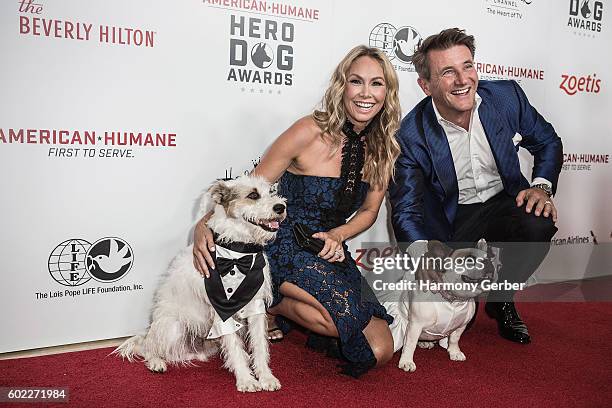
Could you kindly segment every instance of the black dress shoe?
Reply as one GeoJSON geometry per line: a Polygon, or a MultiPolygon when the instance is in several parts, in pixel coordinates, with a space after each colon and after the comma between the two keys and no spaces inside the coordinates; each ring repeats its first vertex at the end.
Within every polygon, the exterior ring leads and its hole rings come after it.
{"type": "Polygon", "coordinates": [[[511,341],[523,344],[528,344],[531,340],[527,327],[520,317],[515,307],[514,302],[498,302],[500,303],[487,302],[485,306],[485,311],[489,317],[496,319],[499,332],[502,337],[511,341]]]}

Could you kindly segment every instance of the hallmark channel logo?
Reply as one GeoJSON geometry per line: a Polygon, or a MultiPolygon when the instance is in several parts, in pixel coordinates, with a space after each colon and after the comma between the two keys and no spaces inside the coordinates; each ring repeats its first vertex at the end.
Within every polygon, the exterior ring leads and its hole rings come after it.
{"type": "Polygon", "coordinates": [[[596,74],[579,77],[575,75],[562,74],[561,76],[562,80],[559,88],[563,90],[568,95],[572,96],[578,93],[599,93],[601,89],[601,79],[597,78],[596,74]]]}
{"type": "Polygon", "coordinates": [[[570,0],[569,11],[569,18],[566,26],[573,28],[574,30],[574,34],[584,36],[594,36],[593,33],[600,33],[602,28],[603,3],[601,1],[583,0],[570,0]]]}
{"type": "Polygon", "coordinates": [[[293,86],[293,77],[292,73],[294,60],[294,51],[293,44],[295,37],[295,27],[293,23],[261,18],[240,16],[231,14],[230,17],[229,68],[227,80],[235,82],[287,86],[293,86]]]}
{"type": "Polygon", "coordinates": [[[123,239],[115,237],[107,237],[98,240],[92,244],[84,239],[70,239],[61,243],[54,248],[49,256],[48,263],[48,269],[51,276],[55,281],[65,286],[79,286],[89,282],[92,278],[99,282],[106,283],[114,282],[124,277],[132,269],[134,258],[133,251],[130,245],[123,239]]]}
{"type": "Polygon", "coordinates": [[[532,5],[532,0],[485,0],[485,9],[488,15],[493,15],[505,18],[521,20],[524,16],[526,7],[532,5]]]}
{"type": "Polygon", "coordinates": [[[415,49],[419,44],[422,38],[419,32],[414,28],[410,26],[405,26],[398,28],[389,23],[379,23],[370,31],[369,40],[369,46],[377,48],[384,52],[392,63],[397,71],[404,71],[413,72],[415,71],[412,59],[415,49]],[[394,63],[399,62],[399,64],[394,63]]]}

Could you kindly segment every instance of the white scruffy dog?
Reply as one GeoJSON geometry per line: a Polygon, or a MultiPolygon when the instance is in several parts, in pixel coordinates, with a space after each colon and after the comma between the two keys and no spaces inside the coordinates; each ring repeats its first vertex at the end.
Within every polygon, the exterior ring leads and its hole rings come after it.
{"type": "Polygon", "coordinates": [[[398,324],[404,326],[395,330],[394,342],[400,342],[403,347],[398,367],[405,371],[412,372],[417,369],[413,357],[416,346],[423,348],[433,348],[436,341],[448,351],[449,358],[454,361],[464,361],[466,357],[459,347],[459,340],[463,332],[475,313],[475,298],[483,292],[482,282],[486,280],[493,281],[495,277],[496,266],[499,266],[497,257],[493,248],[489,249],[485,240],[481,239],[474,248],[466,248],[453,251],[437,241],[429,241],[426,257],[444,259],[455,267],[439,273],[441,283],[454,284],[461,283],[461,286],[474,285],[469,289],[452,289],[435,293],[425,290],[404,291],[401,295],[397,306],[399,318],[398,324]],[[473,262],[468,266],[464,261],[470,257],[473,262]],[[403,339],[395,338],[403,335],[403,339]]]}
{"type": "Polygon", "coordinates": [[[210,188],[200,204],[200,215],[205,214],[213,203],[214,212],[207,224],[215,234],[216,251],[212,254],[217,265],[210,278],[204,279],[193,266],[192,246],[182,250],[172,262],[157,291],[152,312],[152,322],[146,334],[130,338],[114,351],[131,362],[140,356],[151,371],[165,372],[168,364],[190,364],[191,360],[205,361],[220,349],[226,367],[235,374],[237,390],[244,392],[280,390],[281,384],[269,369],[269,349],[265,309],[272,301],[270,271],[261,247],[275,238],[279,225],[286,216],[286,200],[272,193],[269,184],[260,178],[241,177],[233,180],[216,182],[210,188]],[[250,356],[244,349],[247,340],[250,356]]]}

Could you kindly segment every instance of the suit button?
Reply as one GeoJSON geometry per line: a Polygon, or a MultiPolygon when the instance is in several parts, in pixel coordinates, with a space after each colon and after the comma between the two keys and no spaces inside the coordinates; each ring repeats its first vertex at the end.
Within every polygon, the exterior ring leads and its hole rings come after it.
{"type": "Polygon", "coordinates": [[[233,289],[232,288],[228,288],[227,291],[228,293],[232,293],[233,291],[233,289]]]}
{"type": "Polygon", "coordinates": [[[235,271],[231,270],[233,271],[230,271],[230,275],[233,276],[235,275],[235,271]]]}

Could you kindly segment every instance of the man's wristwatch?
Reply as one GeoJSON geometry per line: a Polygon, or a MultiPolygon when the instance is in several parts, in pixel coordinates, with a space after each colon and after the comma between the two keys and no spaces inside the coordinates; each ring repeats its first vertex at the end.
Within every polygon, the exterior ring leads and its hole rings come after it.
{"type": "Polygon", "coordinates": [[[552,196],[552,188],[547,184],[541,183],[543,184],[536,184],[531,187],[534,188],[538,188],[542,190],[550,197],[552,196]]]}

